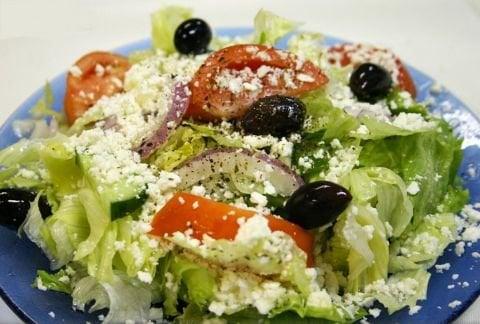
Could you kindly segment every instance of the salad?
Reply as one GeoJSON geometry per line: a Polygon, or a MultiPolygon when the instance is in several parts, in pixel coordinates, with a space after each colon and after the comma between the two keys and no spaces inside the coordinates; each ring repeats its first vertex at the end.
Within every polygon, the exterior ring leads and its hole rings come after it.
{"type": "Polygon", "coordinates": [[[429,113],[427,104],[416,101],[416,87],[403,62],[390,50],[366,44],[322,45],[322,34],[301,31],[292,34],[285,49],[274,47],[299,25],[263,9],[255,15],[253,34],[232,38],[216,37],[203,19],[193,18],[190,9],[169,5],[152,14],[152,48],[126,57],[108,52],[92,52],[79,59],[68,71],[63,112],[52,109],[52,92],[47,83],[43,97],[31,111],[32,118],[13,123],[20,141],[0,151],[0,203],[6,216],[2,224],[15,228],[36,244],[50,260],[51,269],[39,269],[33,287],[71,295],[74,310],[91,312],[103,310],[98,319],[107,322],[242,322],[246,321],[295,322],[314,320],[353,322],[408,307],[411,314],[421,311],[418,301],[427,298],[429,271],[449,244],[456,241],[459,256],[466,242],[480,239],[479,213],[467,204],[469,196],[456,172],[462,159],[461,139],[456,138],[447,122],[429,113]]]}

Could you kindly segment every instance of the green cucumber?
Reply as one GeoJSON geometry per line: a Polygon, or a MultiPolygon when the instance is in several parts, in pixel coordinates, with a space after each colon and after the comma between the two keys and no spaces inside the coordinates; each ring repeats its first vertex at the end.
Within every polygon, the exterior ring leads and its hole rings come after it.
{"type": "Polygon", "coordinates": [[[91,171],[92,161],[90,156],[85,154],[76,154],[76,161],[83,172],[86,180],[93,189],[97,192],[104,207],[110,215],[112,221],[116,219],[121,218],[138,210],[144,203],[148,197],[145,185],[136,186],[127,182],[127,179],[122,179],[115,183],[107,185],[103,184],[91,171]]]}

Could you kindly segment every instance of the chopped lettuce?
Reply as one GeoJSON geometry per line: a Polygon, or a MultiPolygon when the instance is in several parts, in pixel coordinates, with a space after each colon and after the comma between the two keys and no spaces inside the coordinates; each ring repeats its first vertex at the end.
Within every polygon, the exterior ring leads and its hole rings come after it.
{"type": "MultiPolygon", "coordinates": [[[[388,168],[399,174],[408,185],[413,182],[417,183],[420,190],[414,195],[410,196],[414,207],[414,214],[413,221],[416,226],[424,216],[431,213],[435,213],[447,194],[450,202],[457,201],[452,206],[457,208],[463,205],[461,201],[466,202],[467,194],[461,187],[457,175],[458,166],[462,158],[461,140],[456,138],[448,124],[444,121],[438,120],[438,128],[433,131],[426,132],[404,137],[393,137],[375,141],[366,142],[360,155],[360,164],[366,166],[380,166],[388,168]]],[[[458,213],[459,209],[450,211],[458,213]]]]}
{"type": "Polygon", "coordinates": [[[342,110],[334,107],[323,91],[316,91],[306,96],[302,99],[306,106],[307,110],[307,115],[306,132],[316,132],[320,130],[325,130],[324,139],[342,138],[350,135],[350,132],[356,130],[360,125],[359,121],[342,110]]]}
{"type": "Polygon", "coordinates": [[[70,283],[70,279],[67,274],[63,269],[55,273],[49,273],[43,270],[37,270],[37,277],[35,281],[34,286],[39,287],[46,288],[53,291],[64,292],[62,293],[71,294],[72,292],[72,288],[70,283]]]}
{"type": "Polygon", "coordinates": [[[309,60],[317,65],[321,65],[320,60],[323,53],[321,43],[325,37],[319,33],[307,32],[303,32],[294,35],[289,39],[288,44],[288,50],[309,60]]]}
{"type": "Polygon", "coordinates": [[[282,17],[278,16],[267,10],[261,9],[256,15],[254,19],[254,30],[253,43],[259,44],[272,45],[272,46],[276,44],[278,40],[290,32],[292,32],[298,25],[297,23],[293,22],[282,17]]]}
{"type": "Polygon", "coordinates": [[[413,215],[412,205],[406,193],[405,185],[400,177],[390,170],[383,168],[360,168],[350,172],[344,183],[349,188],[354,200],[352,205],[340,218],[335,225],[333,231],[333,237],[328,240],[326,251],[323,256],[334,268],[347,274],[347,289],[352,292],[361,291],[370,283],[387,278],[389,261],[389,244],[387,238],[391,235],[398,237],[405,231],[413,215]]]}
{"type": "Polygon", "coordinates": [[[364,203],[370,203],[377,209],[379,218],[386,224],[388,222],[392,232],[391,234],[394,238],[400,236],[409,224],[413,215],[413,209],[412,204],[406,192],[406,185],[400,177],[392,171],[386,168],[374,167],[370,168],[362,168],[354,170],[349,174],[349,184],[352,195],[358,200],[364,203]]]}
{"type": "Polygon", "coordinates": [[[66,149],[64,145],[65,138],[61,136],[57,136],[57,137],[47,140],[39,151],[40,158],[47,169],[50,181],[51,181],[58,196],[62,196],[70,194],[76,191],[78,182],[81,180],[81,172],[76,162],[75,153],[66,149]]]}
{"type": "Polygon", "coordinates": [[[93,252],[99,243],[110,222],[110,217],[104,209],[98,196],[95,192],[88,188],[83,188],[78,191],[78,197],[85,210],[90,229],[89,237],[78,245],[75,255],[74,260],[80,260],[93,252]]]}
{"type": "Polygon", "coordinates": [[[174,43],[174,34],[177,27],[184,21],[192,17],[192,10],[184,7],[171,5],[162,8],[154,12],[151,16],[151,31],[153,48],[163,50],[166,54],[170,54],[176,51],[174,43]]]}
{"type": "Polygon", "coordinates": [[[422,269],[400,272],[390,276],[386,282],[378,281],[367,288],[367,293],[372,291],[372,296],[379,300],[388,310],[389,314],[390,314],[406,306],[412,307],[415,306],[418,300],[426,299],[428,285],[430,274],[426,271],[422,269]]]}
{"type": "Polygon", "coordinates": [[[87,276],[78,281],[75,285],[72,293],[73,305],[78,309],[85,312],[87,305],[91,305],[87,310],[91,312],[102,309],[109,308],[108,314],[104,321],[108,323],[113,323],[124,322],[126,319],[140,322],[150,318],[151,293],[149,289],[135,279],[125,277],[121,275],[117,275],[109,282],[100,283],[93,277],[87,276]]]}
{"type": "Polygon", "coordinates": [[[423,116],[428,116],[428,111],[426,106],[422,104],[415,102],[409,93],[402,91],[396,88],[389,93],[386,99],[389,107],[391,111],[395,116],[402,112],[409,113],[417,113],[423,116]]]}
{"type": "Polygon", "coordinates": [[[390,255],[391,261],[389,267],[389,271],[394,273],[400,271],[421,268],[427,269],[428,267],[432,266],[438,257],[443,254],[444,249],[451,243],[455,241],[456,231],[456,227],[454,214],[450,213],[440,213],[425,216],[417,226],[412,226],[400,237],[392,241],[390,248],[390,255]]]}
{"type": "Polygon", "coordinates": [[[185,125],[178,128],[171,134],[168,140],[150,159],[152,164],[163,170],[170,171],[174,169],[187,160],[199,154],[207,148],[211,148],[217,146],[242,147],[243,142],[239,139],[232,139],[223,134],[218,127],[209,126],[191,123],[185,123],[185,125]]]}

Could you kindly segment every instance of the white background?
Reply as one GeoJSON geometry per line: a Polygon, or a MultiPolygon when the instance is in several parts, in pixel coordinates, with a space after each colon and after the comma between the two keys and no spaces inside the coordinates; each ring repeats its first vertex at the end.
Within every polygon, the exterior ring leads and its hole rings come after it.
{"type": "MultiPolygon", "coordinates": [[[[257,10],[262,7],[304,23],[303,29],[318,31],[342,38],[378,44],[392,48],[402,59],[432,76],[460,97],[466,105],[480,114],[480,0],[362,0],[336,0],[310,1],[302,0],[276,1],[244,0],[231,1],[223,0],[174,1],[195,8],[196,15],[205,19],[214,27],[227,26],[249,26],[257,10]]],[[[64,70],[83,54],[91,50],[108,49],[149,36],[149,14],[161,5],[161,1],[133,0],[0,0],[0,123],[4,120],[24,99],[43,84],[45,80],[64,70]]],[[[480,306],[479,301],[460,319],[464,323],[479,322],[480,306]]],[[[19,322],[13,314],[0,301],[0,323],[19,322]]]]}

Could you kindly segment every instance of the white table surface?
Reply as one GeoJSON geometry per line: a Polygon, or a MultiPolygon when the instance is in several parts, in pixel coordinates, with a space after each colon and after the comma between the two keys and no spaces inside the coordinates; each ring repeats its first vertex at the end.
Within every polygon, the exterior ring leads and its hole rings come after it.
{"type": "MultiPolygon", "coordinates": [[[[392,48],[404,60],[432,76],[462,99],[465,104],[480,113],[480,0],[362,0],[325,0],[321,1],[293,0],[240,0],[234,1],[206,0],[174,1],[195,8],[196,15],[205,19],[213,26],[250,26],[257,10],[263,7],[279,14],[305,23],[303,28],[322,32],[342,38],[379,44],[392,48]]],[[[48,79],[63,71],[85,52],[98,49],[107,49],[150,36],[149,16],[162,2],[151,0],[0,0],[0,123],[4,120],[22,101],[48,79]]],[[[479,323],[480,301],[478,301],[461,317],[458,323],[479,323]]],[[[0,300],[0,323],[20,323],[14,314],[0,300]]]]}

